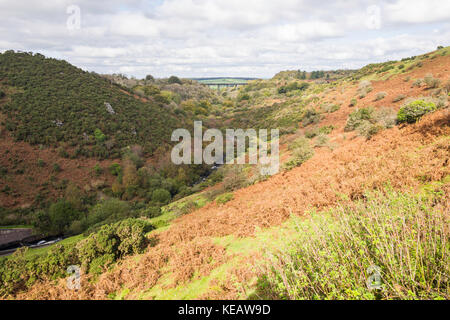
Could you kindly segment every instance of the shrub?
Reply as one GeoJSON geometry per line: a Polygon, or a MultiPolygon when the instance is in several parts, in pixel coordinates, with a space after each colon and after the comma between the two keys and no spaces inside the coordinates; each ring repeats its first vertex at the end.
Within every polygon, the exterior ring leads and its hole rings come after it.
{"type": "Polygon", "coordinates": [[[374,112],[373,117],[374,121],[378,124],[385,128],[391,128],[395,125],[397,116],[396,112],[391,108],[383,107],[374,112]]]}
{"type": "Polygon", "coordinates": [[[142,213],[143,215],[149,218],[152,218],[157,217],[161,215],[161,207],[157,206],[150,206],[143,210],[142,213]]]}
{"type": "Polygon", "coordinates": [[[93,171],[95,175],[99,176],[103,173],[103,169],[101,168],[99,164],[97,164],[93,167],[93,171]]]}
{"type": "Polygon", "coordinates": [[[0,297],[5,298],[17,292],[31,287],[36,281],[43,280],[57,279],[67,275],[66,271],[68,266],[81,264],[84,270],[95,274],[99,273],[125,255],[142,253],[148,245],[146,234],[154,228],[151,224],[139,219],[128,219],[114,224],[101,227],[98,232],[90,235],[76,244],[55,245],[46,255],[26,255],[28,248],[19,248],[12,256],[5,259],[0,259],[0,297]]]}
{"type": "Polygon", "coordinates": [[[335,112],[340,109],[340,105],[336,104],[327,104],[323,106],[322,105],[322,110],[327,113],[331,113],[335,112]]]}
{"type": "Polygon", "coordinates": [[[302,125],[305,127],[311,124],[315,124],[319,122],[321,119],[321,117],[319,113],[318,113],[313,109],[308,109],[305,113],[302,119],[302,125]]]}
{"type": "Polygon", "coordinates": [[[237,100],[240,102],[242,101],[246,101],[250,100],[250,95],[247,93],[240,93],[238,96],[237,100]]]}
{"type": "Polygon", "coordinates": [[[417,79],[412,83],[412,87],[421,87],[422,83],[423,83],[423,79],[417,79]]]}
{"type": "Polygon", "coordinates": [[[432,74],[427,74],[424,79],[424,81],[428,87],[429,88],[435,88],[439,87],[440,83],[441,83],[440,79],[436,78],[434,78],[432,74]]]}
{"type": "Polygon", "coordinates": [[[317,136],[314,146],[317,147],[323,147],[328,145],[329,141],[329,137],[325,134],[322,133],[317,136]]]}
{"type": "Polygon", "coordinates": [[[300,137],[294,141],[290,146],[289,144],[289,149],[292,150],[292,154],[291,158],[284,166],[288,171],[300,165],[305,162],[309,159],[314,155],[314,150],[311,146],[308,139],[304,137],[300,137]]]}
{"type": "Polygon", "coordinates": [[[378,93],[377,93],[375,97],[375,101],[377,101],[381,100],[385,98],[387,94],[386,92],[380,92],[378,93]]]}
{"type": "Polygon", "coordinates": [[[349,115],[344,131],[350,131],[354,130],[365,120],[371,120],[373,116],[374,110],[372,107],[367,107],[369,108],[365,108],[357,109],[349,115]]]}
{"type": "Polygon", "coordinates": [[[39,167],[44,167],[45,165],[45,164],[44,160],[40,159],[38,159],[37,164],[39,167]]]}
{"type": "Polygon", "coordinates": [[[53,172],[57,173],[61,172],[61,166],[60,168],[59,164],[55,163],[54,165],[53,163],[53,172]]]}
{"type": "Polygon", "coordinates": [[[374,123],[369,122],[371,121],[363,120],[357,128],[358,133],[368,139],[371,139],[371,137],[380,131],[383,127],[381,125],[374,123]]]}
{"type": "Polygon", "coordinates": [[[1,90],[0,91],[0,99],[4,97],[5,97],[5,93],[1,90]]]}
{"type": "Polygon", "coordinates": [[[94,132],[94,136],[97,142],[101,143],[105,141],[106,137],[101,130],[97,128],[94,132]]]}
{"type": "Polygon", "coordinates": [[[287,85],[279,87],[278,89],[278,93],[280,94],[284,94],[291,91],[298,90],[302,91],[307,89],[309,87],[309,83],[305,82],[300,83],[300,84],[296,82],[292,82],[287,85]]]}
{"type": "Polygon", "coordinates": [[[443,206],[436,206],[434,202],[417,196],[389,191],[385,193],[368,193],[365,200],[317,214],[313,212],[311,219],[296,219],[297,237],[283,249],[266,253],[267,265],[259,279],[257,291],[259,299],[325,299],[329,300],[346,299],[449,299],[448,266],[448,234],[449,216],[445,214],[443,206]],[[378,269],[381,277],[379,284],[383,289],[368,289],[374,269],[378,269]]]}
{"type": "Polygon", "coordinates": [[[443,88],[448,95],[450,92],[450,80],[448,81],[444,84],[443,88]]]}
{"type": "Polygon", "coordinates": [[[400,94],[394,98],[393,101],[394,102],[398,102],[405,99],[406,97],[406,95],[402,94],[400,94]]]}
{"type": "Polygon", "coordinates": [[[99,262],[102,261],[109,264],[126,255],[133,254],[138,254],[143,252],[148,242],[147,241],[146,233],[154,228],[152,225],[140,219],[127,219],[114,224],[102,226],[99,230],[77,244],[78,256],[84,270],[99,271],[99,262]],[[96,260],[100,258],[102,260],[96,260]]]}
{"type": "Polygon", "coordinates": [[[219,195],[215,200],[217,204],[224,204],[232,200],[234,196],[233,193],[224,193],[226,194],[219,195]]]}
{"type": "Polygon", "coordinates": [[[152,196],[152,201],[156,203],[165,204],[169,203],[170,199],[171,201],[171,196],[170,192],[164,189],[157,189],[153,191],[152,196]]]}
{"type": "Polygon", "coordinates": [[[109,168],[110,173],[115,176],[120,176],[122,173],[122,169],[121,165],[117,163],[114,163],[110,165],[109,168]]]}
{"type": "Polygon", "coordinates": [[[424,115],[437,109],[434,103],[430,102],[426,102],[423,100],[417,100],[406,105],[402,107],[399,111],[397,115],[397,123],[414,123],[418,120],[424,115]]]}
{"type": "Polygon", "coordinates": [[[357,100],[358,99],[354,98],[350,101],[350,107],[353,107],[357,105],[357,100]]]}

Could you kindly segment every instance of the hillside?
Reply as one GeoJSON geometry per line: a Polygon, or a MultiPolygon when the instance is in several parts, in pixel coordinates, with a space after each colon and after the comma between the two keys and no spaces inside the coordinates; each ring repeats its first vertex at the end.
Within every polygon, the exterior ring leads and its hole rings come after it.
{"type": "MultiPolygon", "coordinates": [[[[59,260],[81,263],[85,271],[80,291],[67,290],[64,279],[53,280],[43,276],[28,283],[18,281],[4,296],[29,299],[357,299],[450,299],[450,285],[448,281],[450,171],[450,117],[449,108],[450,86],[450,47],[424,55],[365,67],[359,70],[341,73],[338,79],[301,79],[296,71],[280,74],[269,80],[256,80],[239,89],[223,90],[215,120],[221,128],[280,128],[282,171],[273,177],[259,176],[254,166],[223,166],[206,189],[162,207],[161,215],[138,220],[150,224],[153,231],[140,226],[139,250],[130,249],[124,253],[118,249],[98,250],[99,256],[86,258],[89,248],[99,248],[105,232],[131,248],[130,243],[120,238],[120,226],[113,226],[94,236],[89,236],[74,246],[55,248],[59,260]],[[367,291],[366,280],[373,264],[383,271],[385,291],[367,291]]],[[[19,252],[9,263],[24,266],[30,253],[19,252]]],[[[50,259],[43,254],[43,263],[50,259]]]]}
{"type": "Polygon", "coordinates": [[[156,99],[146,102],[138,100],[127,92],[96,74],[86,72],[64,61],[46,58],[39,54],[7,52],[0,54],[0,89],[7,94],[0,110],[4,117],[3,122],[6,129],[11,132],[17,141],[24,141],[34,145],[40,144],[46,146],[62,146],[71,157],[80,156],[106,158],[118,158],[122,148],[136,144],[141,145],[145,153],[151,155],[159,147],[170,142],[170,134],[172,130],[182,125],[182,121],[176,117],[172,110],[156,99]]]}
{"type": "Polygon", "coordinates": [[[190,188],[209,172],[208,166],[193,166],[175,167],[169,161],[172,131],[180,127],[191,129],[194,118],[202,117],[206,127],[212,102],[218,99],[215,92],[192,81],[186,81],[182,84],[170,83],[166,80],[138,81],[128,87],[128,82],[120,83],[117,76],[106,77],[84,71],[62,60],[50,59],[38,54],[7,51],[0,56],[0,224],[32,224],[34,211],[47,208],[74,190],[82,205],[80,209],[85,210],[97,202],[109,197],[121,198],[127,201],[140,202],[150,205],[154,189],[164,189],[167,195],[180,197],[191,193],[190,188]]]}

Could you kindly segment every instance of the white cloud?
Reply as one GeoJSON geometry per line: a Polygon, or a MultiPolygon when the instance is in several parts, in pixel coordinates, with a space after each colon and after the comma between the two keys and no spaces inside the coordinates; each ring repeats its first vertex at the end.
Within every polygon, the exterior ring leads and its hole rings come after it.
{"type": "Polygon", "coordinates": [[[311,0],[160,0],[100,1],[78,0],[51,0],[44,3],[28,0],[1,0],[0,5],[0,50],[15,49],[38,52],[64,59],[82,68],[104,73],[120,72],[141,77],[149,73],[159,77],[174,74],[181,76],[245,75],[268,77],[279,71],[291,68],[311,69],[358,67],[371,62],[402,58],[435,49],[437,45],[447,45],[450,33],[450,5],[449,1],[387,0],[377,2],[375,11],[372,0],[358,1],[354,0],[323,3],[311,0]],[[81,30],[68,30],[66,26],[67,15],[66,7],[74,3],[81,8],[81,30]],[[376,28],[368,28],[368,21],[377,22],[376,28]]]}

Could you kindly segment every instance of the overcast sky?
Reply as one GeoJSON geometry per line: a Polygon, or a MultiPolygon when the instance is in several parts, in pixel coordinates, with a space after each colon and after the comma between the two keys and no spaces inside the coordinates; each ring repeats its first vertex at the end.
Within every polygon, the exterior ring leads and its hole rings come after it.
{"type": "Polygon", "coordinates": [[[163,78],[172,75],[184,77],[227,76],[271,77],[280,70],[299,69],[310,71],[321,69],[357,68],[370,63],[402,58],[434,50],[439,45],[449,46],[450,32],[450,0],[327,1],[303,0],[130,0],[126,1],[54,0],[37,1],[33,0],[0,0],[0,51],[11,49],[38,52],[48,56],[64,59],[83,69],[100,73],[122,73],[140,78],[148,74],[163,78]]]}

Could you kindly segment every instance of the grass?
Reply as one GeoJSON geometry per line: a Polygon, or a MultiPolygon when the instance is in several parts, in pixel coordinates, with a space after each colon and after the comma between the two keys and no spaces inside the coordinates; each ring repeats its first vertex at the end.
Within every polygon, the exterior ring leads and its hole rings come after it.
{"type": "Polygon", "coordinates": [[[7,226],[0,226],[0,229],[27,229],[34,228],[30,225],[11,225],[7,226]]]}
{"type": "Polygon", "coordinates": [[[312,219],[298,221],[296,239],[280,250],[268,251],[266,268],[259,280],[256,296],[265,298],[280,299],[448,299],[450,295],[450,288],[448,280],[449,250],[449,217],[442,206],[426,197],[387,190],[386,192],[366,193],[366,199],[347,205],[338,207],[319,214],[312,212],[312,219]],[[372,273],[372,265],[380,269],[382,289],[370,290],[366,284],[372,273]]]}
{"type": "Polygon", "coordinates": [[[51,245],[43,247],[37,248],[31,248],[26,252],[25,256],[26,258],[30,258],[45,255],[55,246],[58,245],[67,246],[78,242],[85,238],[84,237],[82,234],[70,237],[51,245]]]}

